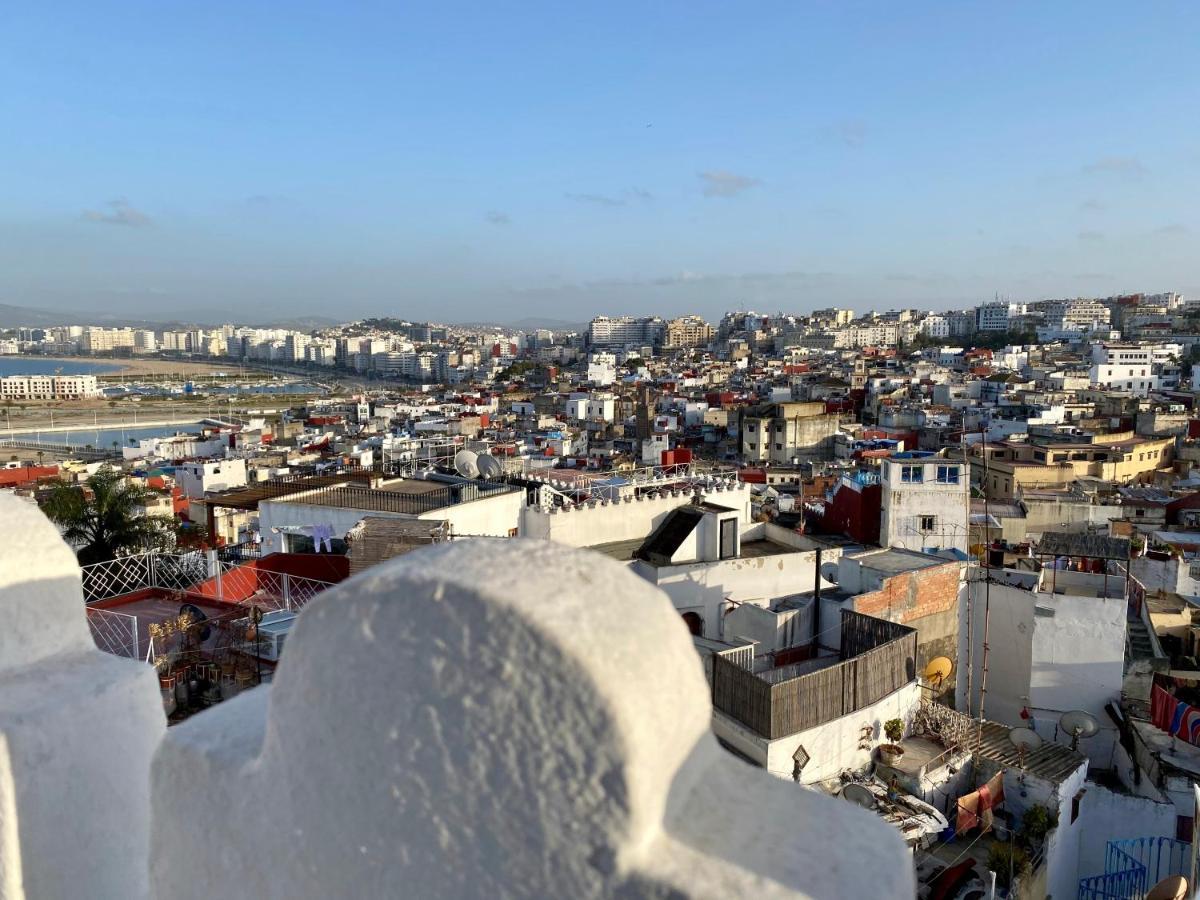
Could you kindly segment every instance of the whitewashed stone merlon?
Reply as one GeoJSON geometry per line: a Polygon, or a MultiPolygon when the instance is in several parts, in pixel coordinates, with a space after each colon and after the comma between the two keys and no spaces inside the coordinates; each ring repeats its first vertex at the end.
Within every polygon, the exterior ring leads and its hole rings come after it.
{"type": "Polygon", "coordinates": [[[149,666],[98,651],[87,626],[79,569],[74,556],[39,509],[10,495],[0,495],[0,668],[0,900],[24,898],[136,898],[148,895],[146,859],[149,834],[149,769],[151,757],[166,728],[156,676],[149,666]]]}
{"type": "Polygon", "coordinates": [[[304,609],[270,689],[252,690],[169,731],[154,762],[151,880],[156,897],[186,898],[466,897],[913,897],[912,861],[897,832],[869,813],[791,785],[747,766],[720,749],[711,733],[707,686],[687,631],[665,595],[617,563],[595,554],[536,541],[462,541],[421,550],[365,573],[321,595],[304,609]]]}

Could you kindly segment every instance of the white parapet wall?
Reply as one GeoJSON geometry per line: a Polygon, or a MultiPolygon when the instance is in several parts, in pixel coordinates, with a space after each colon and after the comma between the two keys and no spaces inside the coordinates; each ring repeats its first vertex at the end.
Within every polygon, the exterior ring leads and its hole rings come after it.
{"type": "Polygon", "coordinates": [[[139,898],[148,896],[147,866],[150,800],[149,765],[167,726],[153,668],[97,650],[87,624],[79,569],[73,554],[37,508],[10,495],[0,494],[0,665],[0,900],[27,898],[139,898]]]}
{"type": "Polygon", "coordinates": [[[96,652],[88,638],[75,560],[37,511],[0,498],[0,520],[13,535],[0,555],[0,898],[171,898],[255,897],[260,900],[344,897],[913,897],[913,864],[898,832],[868,812],[775,779],[722,751],[711,732],[708,689],[686,628],[663,593],[608,558],[543,541],[464,541],[420,550],[364,573],[321,595],[301,613],[273,682],[197,715],[166,733],[153,669],[96,652]]]}
{"type": "Polygon", "coordinates": [[[524,537],[547,539],[571,547],[586,547],[647,537],[672,510],[692,503],[697,496],[738,511],[740,522],[747,523],[750,519],[751,490],[748,484],[719,481],[711,486],[692,490],[664,490],[656,496],[632,496],[617,500],[593,500],[580,505],[546,509],[528,506],[521,511],[520,535],[524,537]]]}

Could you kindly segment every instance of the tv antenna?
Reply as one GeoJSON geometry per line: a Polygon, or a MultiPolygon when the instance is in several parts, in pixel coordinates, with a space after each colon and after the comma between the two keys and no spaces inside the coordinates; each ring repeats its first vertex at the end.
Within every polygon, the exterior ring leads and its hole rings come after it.
{"type": "Polygon", "coordinates": [[[1043,743],[1042,738],[1030,728],[1012,728],[1009,733],[1009,740],[1017,750],[1020,768],[1025,769],[1025,757],[1029,751],[1038,749],[1043,743]]]}
{"type": "Polygon", "coordinates": [[[1084,710],[1073,710],[1065,713],[1060,717],[1059,724],[1062,729],[1072,736],[1071,749],[1076,750],[1080,738],[1086,738],[1095,735],[1099,729],[1099,724],[1094,716],[1084,710]]]}

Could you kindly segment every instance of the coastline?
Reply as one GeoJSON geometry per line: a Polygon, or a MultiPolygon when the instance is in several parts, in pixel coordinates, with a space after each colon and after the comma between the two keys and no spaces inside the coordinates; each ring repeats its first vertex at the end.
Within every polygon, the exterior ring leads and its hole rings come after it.
{"type": "Polygon", "coordinates": [[[112,367],[112,371],[96,373],[98,378],[176,375],[184,378],[190,375],[206,375],[222,373],[236,374],[240,377],[260,370],[231,363],[216,363],[188,360],[162,359],[157,357],[139,358],[114,358],[83,356],[50,356],[23,354],[10,354],[0,358],[7,360],[28,360],[52,363],[91,364],[112,367]]]}

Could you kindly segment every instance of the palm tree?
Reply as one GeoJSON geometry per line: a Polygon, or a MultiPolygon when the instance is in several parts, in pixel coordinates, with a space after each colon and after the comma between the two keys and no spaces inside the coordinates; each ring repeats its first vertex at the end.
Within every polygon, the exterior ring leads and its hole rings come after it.
{"type": "Polygon", "coordinates": [[[110,560],[120,555],[149,549],[169,543],[170,523],[160,517],[143,515],[141,506],[154,495],[152,491],[127,481],[122,474],[105,465],[86,480],[83,486],[61,483],[55,486],[42,507],[46,515],[63,530],[64,538],[78,548],[77,555],[82,565],[110,560]]]}

